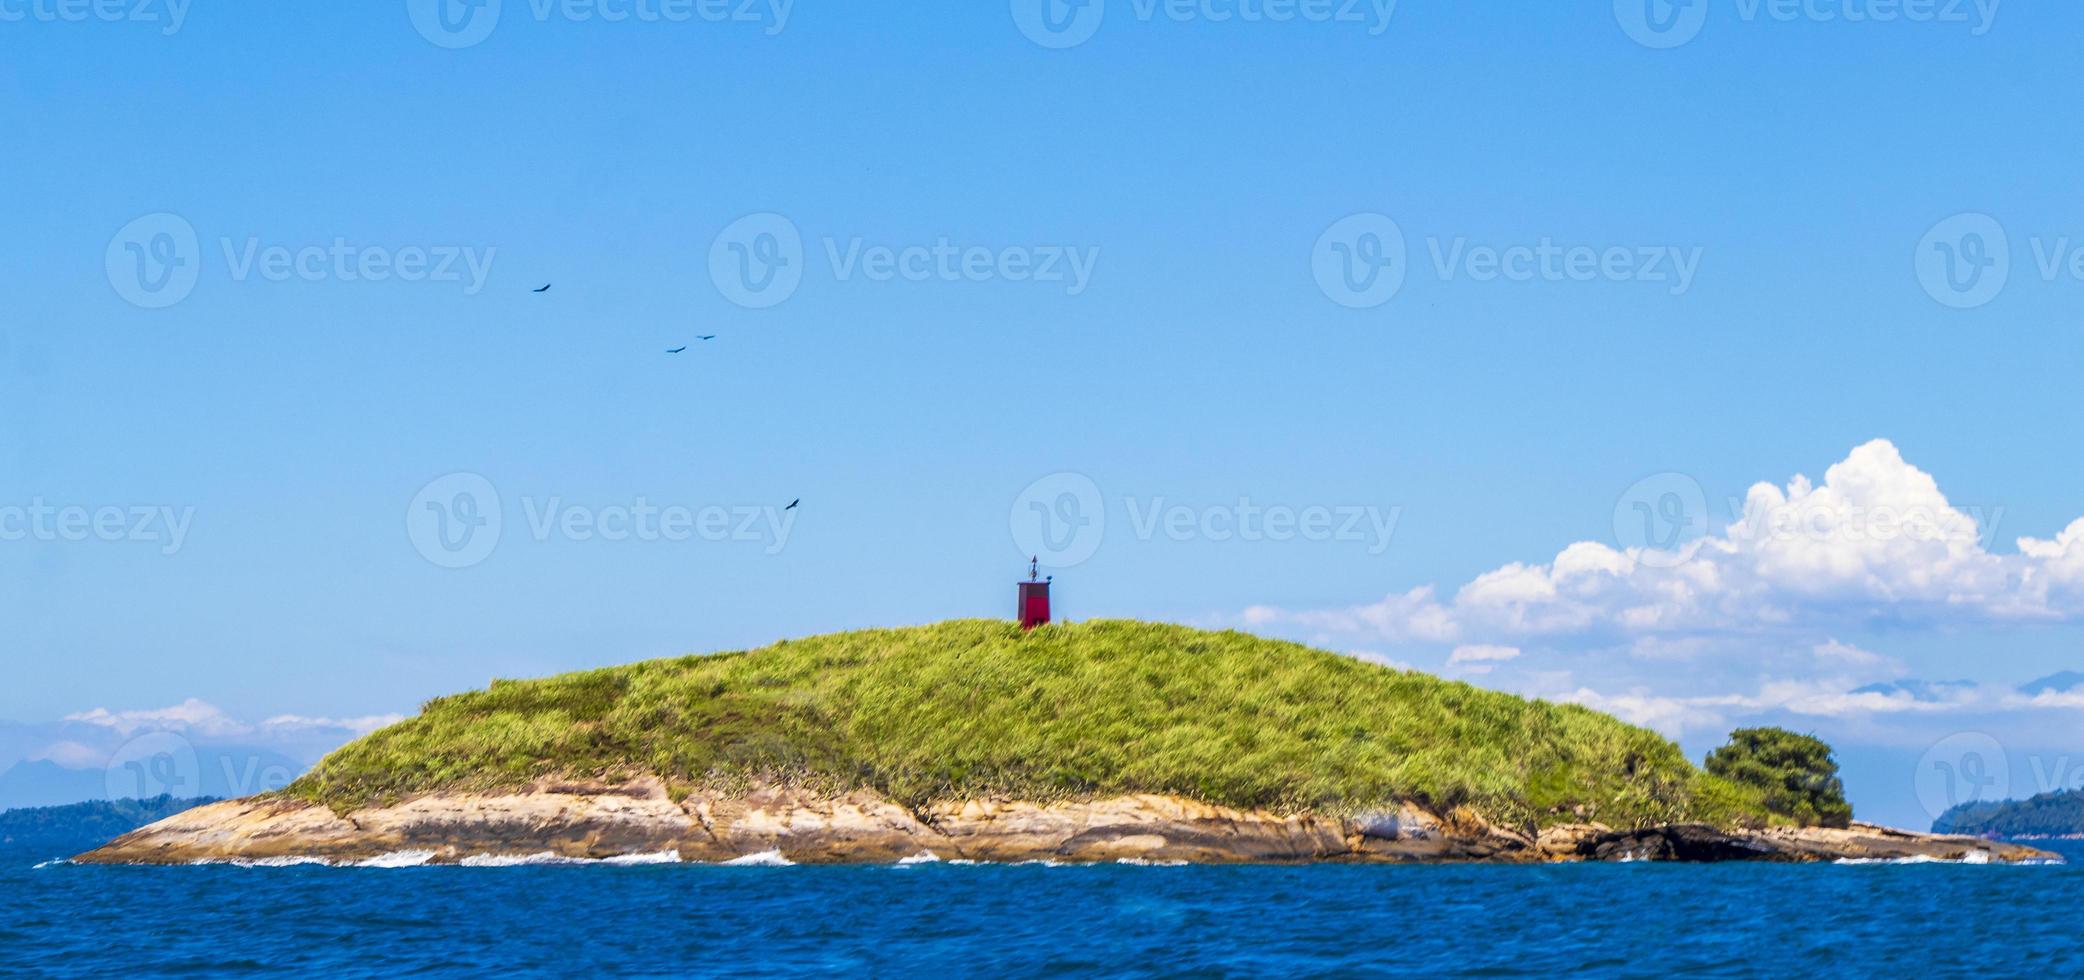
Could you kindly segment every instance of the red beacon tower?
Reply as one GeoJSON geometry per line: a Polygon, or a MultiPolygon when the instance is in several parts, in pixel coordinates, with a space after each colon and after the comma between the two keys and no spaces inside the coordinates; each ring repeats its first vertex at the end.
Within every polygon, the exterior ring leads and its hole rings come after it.
{"type": "Polygon", "coordinates": [[[1019,583],[1018,617],[1023,630],[1032,630],[1051,621],[1050,588],[1054,576],[1043,580],[1039,575],[1039,557],[1031,559],[1030,579],[1019,583]]]}

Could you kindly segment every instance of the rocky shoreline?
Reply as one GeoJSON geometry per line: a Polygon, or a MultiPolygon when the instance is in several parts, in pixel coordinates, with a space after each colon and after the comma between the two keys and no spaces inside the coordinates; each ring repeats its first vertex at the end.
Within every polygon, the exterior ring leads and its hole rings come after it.
{"type": "Polygon", "coordinates": [[[436,794],[340,816],[324,806],[263,797],[204,806],[136,831],[76,860],[96,864],[319,861],[354,864],[409,853],[436,865],[488,859],[545,857],[590,860],[648,857],[707,863],[769,859],[800,864],[891,863],[932,858],[997,863],[1046,862],[1253,863],[1362,862],[1756,861],[1788,862],[1933,860],[1972,863],[2017,863],[2060,859],[2032,848],[1974,838],[1924,835],[1859,824],[1845,830],[1777,828],[1759,831],[1726,831],[1698,824],[1622,830],[1591,824],[1554,826],[1535,835],[1493,825],[1465,807],[1440,814],[1412,804],[1354,818],[1239,810],[1167,796],[1138,795],[1079,802],[961,801],[914,810],[864,790],[837,796],[775,786],[673,800],[659,780],[645,779],[614,785],[552,782],[505,794],[436,794]]]}

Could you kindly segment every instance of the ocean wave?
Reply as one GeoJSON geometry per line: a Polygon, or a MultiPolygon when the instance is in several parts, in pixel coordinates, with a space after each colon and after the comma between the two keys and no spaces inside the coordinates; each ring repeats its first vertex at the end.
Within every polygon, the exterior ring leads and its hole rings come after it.
{"type": "Polygon", "coordinates": [[[722,862],[723,866],[754,866],[771,867],[792,866],[796,863],[788,859],[778,850],[770,850],[743,856],[722,862]]]}
{"type": "Polygon", "coordinates": [[[1177,867],[1188,866],[1190,862],[1183,860],[1157,860],[1133,857],[1119,858],[1113,863],[1120,865],[1147,867],[1177,867]]]}
{"type": "Polygon", "coordinates": [[[941,863],[942,859],[931,851],[923,851],[918,854],[900,859],[896,862],[899,866],[905,866],[925,864],[941,863]]]}
{"type": "Polygon", "coordinates": [[[351,864],[351,867],[371,869],[393,869],[423,867],[431,863],[437,854],[426,849],[394,852],[351,864]]]}
{"type": "Polygon", "coordinates": [[[1961,859],[1945,859],[1928,855],[1917,855],[1899,858],[1850,858],[1838,859],[1832,863],[1840,865],[1912,865],[1935,864],[1962,865],[1987,865],[1992,863],[1992,857],[1988,852],[1980,851],[1967,852],[1961,859]]]}
{"type": "MultiPolygon", "coordinates": [[[[257,859],[206,859],[190,862],[191,866],[225,866],[247,868],[326,867],[344,869],[401,869],[433,866],[439,853],[432,850],[405,850],[354,861],[346,861],[314,856],[285,856],[257,859]]],[[[551,865],[645,866],[683,863],[678,851],[667,851],[621,855],[600,859],[572,858],[548,852],[526,855],[504,855],[486,854],[470,855],[455,862],[455,867],[488,868],[551,865]]]]}
{"type": "Polygon", "coordinates": [[[620,855],[598,859],[570,857],[549,852],[543,852],[527,855],[472,855],[457,862],[460,867],[491,868],[537,866],[641,866],[679,864],[684,862],[677,851],[665,851],[620,855]]]}
{"type": "Polygon", "coordinates": [[[588,863],[579,859],[565,857],[549,851],[526,855],[471,855],[458,860],[457,866],[468,868],[502,868],[532,866],[563,865],[588,863]]]}
{"type": "Polygon", "coordinates": [[[323,858],[304,856],[283,856],[279,857],[233,861],[234,866],[256,868],[282,868],[308,866],[329,866],[332,862],[323,858]]]}
{"type": "Polygon", "coordinates": [[[198,867],[220,866],[247,869],[271,869],[316,866],[331,866],[335,863],[325,858],[314,856],[300,856],[292,855],[263,858],[245,858],[227,859],[217,858],[201,859],[189,862],[189,866],[198,867]]]}

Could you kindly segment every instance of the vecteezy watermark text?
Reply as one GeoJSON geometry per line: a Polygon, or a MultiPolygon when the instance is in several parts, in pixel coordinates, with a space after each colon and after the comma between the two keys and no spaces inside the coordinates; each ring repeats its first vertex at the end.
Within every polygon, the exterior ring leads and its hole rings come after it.
{"type": "Polygon", "coordinates": [[[160,25],[160,34],[170,37],[179,32],[185,24],[193,0],[0,0],[0,23],[34,22],[39,23],[132,23],[160,25]]]}
{"type": "MultiPolygon", "coordinates": [[[[568,503],[561,495],[523,495],[519,501],[525,528],[532,541],[685,543],[690,542],[760,544],[768,555],[778,554],[787,546],[798,511],[790,507],[767,505],[713,505],[659,504],[640,494],[627,503],[588,505],[568,503]]],[[[467,568],[484,562],[498,547],[504,534],[506,509],[499,493],[490,481],[478,474],[457,473],[432,481],[413,498],[406,512],[407,534],[415,549],[429,562],[447,568],[467,568]]]]}
{"type": "Polygon", "coordinates": [[[1683,247],[1672,245],[1632,246],[1562,245],[1545,236],[1533,244],[1471,245],[1465,238],[1457,237],[1449,241],[1429,237],[1428,247],[1435,273],[1442,282],[1462,278],[1477,282],[1635,282],[1667,285],[1670,296],[1683,295],[1691,289],[1704,251],[1700,246],[1683,247]]]}
{"type": "MultiPolygon", "coordinates": [[[[1918,242],[1912,262],[1917,278],[1927,295],[1944,306],[1964,310],[1978,308],[1996,300],[2017,277],[2016,257],[2020,252],[2004,225],[1993,216],[1979,212],[1965,212],[1948,217],[1932,226],[1918,242]]],[[[2044,285],[2061,282],[2084,283],[2084,239],[2071,234],[2056,233],[2027,236],[2024,252],[2031,260],[2031,273],[2044,285]]]]}
{"type": "MultiPolygon", "coordinates": [[[[825,236],[821,251],[832,280],[838,283],[1017,283],[1058,289],[1073,297],[1083,294],[1091,284],[1102,250],[1097,246],[1038,244],[999,246],[959,243],[944,235],[926,243],[873,242],[862,236],[825,236]]],[[[776,306],[792,297],[805,278],[807,258],[802,233],[793,220],[776,213],[758,213],[740,219],[724,229],[712,243],[709,258],[710,279],[722,295],[738,305],[756,310],[776,306]]]]}
{"type": "Polygon", "coordinates": [[[797,513],[774,506],[719,506],[655,505],[640,495],[627,505],[615,504],[596,507],[568,504],[555,495],[543,501],[531,496],[521,500],[532,538],[540,543],[555,538],[578,542],[595,541],[687,542],[691,541],[764,543],[768,555],[778,554],[786,547],[797,513]]]}
{"type": "Polygon", "coordinates": [[[469,246],[451,245],[389,247],[358,245],[337,237],[328,245],[296,245],[265,244],[255,237],[235,245],[230,237],[221,240],[226,265],[234,282],[256,278],[271,282],[302,281],[381,282],[393,279],[403,282],[463,283],[465,296],[481,292],[490,274],[497,248],[477,249],[469,246]]]}
{"type": "MultiPolygon", "coordinates": [[[[537,23],[553,22],[657,25],[730,24],[758,26],[769,38],[781,34],[789,25],[795,0],[525,0],[526,13],[537,23]]],[[[416,30],[430,43],[449,49],[469,48],[488,40],[499,25],[510,0],[407,0],[408,14],[416,30]]]]}
{"type": "MultiPolygon", "coordinates": [[[[1130,15],[1142,25],[1156,22],[1255,25],[1278,25],[1296,23],[1347,25],[1365,29],[1369,36],[1379,36],[1388,30],[1399,0],[1126,0],[1115,0],[1115,7],[1126,7],[1130,15]]],[[[1083,44],[1097,33],[1107,17],[1110,0],[1011,0],[1013,22],[1023,34],[1040,47],[1062,50],[1083,44]]]]}
{"type": "MultiPolygon", "coordinates": [[[[1967,26],[1969,35],[1978,38],[1990,32],[2002,0],[1731,0],[1726,6],[1741,24],[1805,22],[1819,24],[1930,24],[1967,26]]],[[[1621,28],[1635,42],[1654,50],[1681,47],[1699,37],[1715,10],[1725,6],[1721,0],[1613,0],[1614,17],[1621,28]]]]}
{"type": "Polygon", "coordinates": [[[1140,541],[1151,541],[1160,535],[1175,542],[1198,540],[1212,541],[1277,542],[1298,541],[1364,543],[1370,556],[1385,553],[1401,516],[1401,508],[1357,505],[1311,505],[1256,504],[1250,497],[1240,497],[1233,503],[1201,506],[1171,503],[1163,496],[1145,498],[1123,497],[1134,537],[1140,541]]]}
{"type": "MultiPolygon", "coordinates": [[[[396,282],[460,285],[464,295],[475,296],[487,286],[498,248],[455,244],[411,244],[396,246],[357,243],[340,236],[327,243],[271,243],[252,235],[239,240],[226,235],[218,240],[225,273],[232,282],[396,282]]],[[[207,264],[200,237],[192,224],[178,215],[160,212],[133,220],[112,237],[105,251],[105,273],[112,288],[124,300],[144,309],[164,309],[184,301],[196,288],[207,264]]]]}
{"type": "MultiPolygon", "coordinates": [[[[1246,496],[1217,504],[1179,503],[1162,496],[1120,498],[1134,540],[1148,542],[1161,538],[1176,542],[1331,542],[1363,545],[1371,557],[1387,551],[1401,516],[1401,508],[1366,505],[1300,505],[1263,503],[1246,496]]],[[[1071,567],[1090,559],[1104,542],[1109,524],[1105,497],[1095,482],[1083,474],[1067,472],[1044,477],[1028,485],[1014,500],[1009,517],[1016,549],[1053,567],[1071,567]]]]}
{"type": "MultiPolygon", "coordinates": [[[[1656,285],[1673,297],[1690,292],[1702,263],[1703,247],[1665,244],[1569,244],[1544,235],[1530,242],[1474,243],[1464,236],[1445,238],[1430,235],[1425,239],[1429,270],[1441,282],[1585,283],[1602,282],[1656,285]]],[[[1312,273],[1321,291],[1334,302],[1353,309],[1368,309],[1386,304],[1402,290],[1410,273],[1409,246],[1401,226],[1387,215],[1361,212],[1338,220],[1319,236],[1311,252],[1312,273]]]]}
{"type": "Polygon", "coordinates": [[[52,505],[39,496],[26,505],[0,505],[0,542],[34,541],[47,543],[116,542],[140,542],[160,545],[161,555],[171,556],[182,550],[195,514],[194,506],[177,509],[165,506],[106,506],[52,505]]]}

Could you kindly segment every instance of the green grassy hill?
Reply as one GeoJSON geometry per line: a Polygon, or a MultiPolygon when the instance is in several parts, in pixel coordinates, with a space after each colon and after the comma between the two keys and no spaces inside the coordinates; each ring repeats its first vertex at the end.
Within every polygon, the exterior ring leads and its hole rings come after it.
{"type": "Polygon", "coordinates": [[[675,790],[777,776],[835,789],[868,787],[911,805],[990,794],[1041,801],[1136,792],[1168,793],[1234,806],[1350,813],[1405,799],[1474,807],[1497,822],[1569,822],[1574,807],[1612,825],[1699,820],[1723,824],[1766,820],[1756,794],[1698,771],[1667,739],[1581,707],[1532,701],[1247,634],[1122,621],[1058,625],[1026,635],[1006,621],[959,621],[924,627],[834,634],[746,652],[656,661],[535,681],[496,682],[490,690],[436,699],[418,716],[341,749],[285,792],[344,810],[438,789],[486,790],[545,777],[664,776],[675,790]]]}

